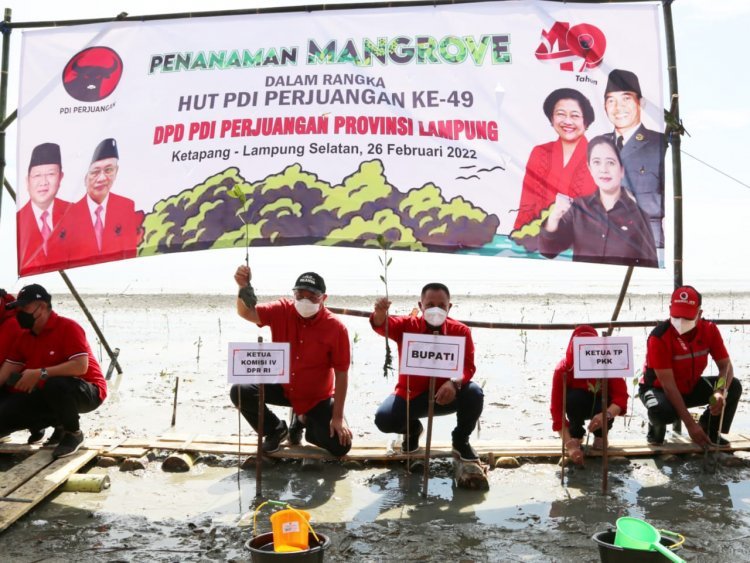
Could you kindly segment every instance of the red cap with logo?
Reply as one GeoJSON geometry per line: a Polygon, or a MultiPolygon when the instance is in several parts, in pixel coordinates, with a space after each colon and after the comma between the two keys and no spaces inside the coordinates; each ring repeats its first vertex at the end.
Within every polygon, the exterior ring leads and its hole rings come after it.
{"type": "Polygon", "coordinates": [[[701,303],[701,296],[695,288],[688,286],[684,286],[676,288],[671,296],[670,315],[673,317],[692,319],[697,318],[701,303]]]}

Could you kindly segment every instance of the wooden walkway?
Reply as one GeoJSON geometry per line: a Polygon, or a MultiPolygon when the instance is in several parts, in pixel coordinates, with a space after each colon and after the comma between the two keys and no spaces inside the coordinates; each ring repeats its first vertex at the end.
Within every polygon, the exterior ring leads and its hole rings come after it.
{"type": "MultiPolygon", "coordinates": [[[[154,450],[200,454],[255,456],[257,449],[257,442],[246,436],[238,449],[237,437],[220,437],[205,435],[190,435],[170,434],[152,438],[129,438],[125,440],[110,441],[93,439],[87,440],[86,447],[95,450],[94,454],[118,458],[141,457],[154,450]]],[[[559,458],[561,451],[560,440],[472,441],[472,445],[483,459],[505,457],[528,458],[559,458]]],[[[690,441],[687,436],[673,436],[661,446],[648,446],[643,440],[612,441],[608,453],[610,457],[651,457],[664,454],[679,454],[702,453],[701,449],[690,441]]],[[[383,442],[366,444],[355,442],[354,446],[344,460],[370,461],[389,461],[406,459],[407,456],[398,452],[387,451],[383,442]]],[[[335,459],[318,447],[307,446],[284,446],[278,451],[267,456],[273,458],[298,459],[312,458],[317,459],[335,459]]],[[[731,434],[726,436],[731,443],[730,448],[722,448],[722,451],[750,451],[750,434],[731,434]]],[[[34,453],[40,447],[14,443],[0,444],[0,453],[34,453]]],[[[431,447],[431,458],[452,457],[450,443],[442,441],[434,441],[431,447]]],[[[601,451],[589,449],[588,456],[601,456],[601,451]]],[[[421,448],[411,459],[424,454],[421,448]]]]}
{"type": "Polygon", "coordinates": [[[53,460],[51,447],[37,451],[7,471],[0,473],[0,533],[29,511],[61,485],[67,481],[69,477],[98,455],[99,449],[82,449],[69,457],[53,460]]]}

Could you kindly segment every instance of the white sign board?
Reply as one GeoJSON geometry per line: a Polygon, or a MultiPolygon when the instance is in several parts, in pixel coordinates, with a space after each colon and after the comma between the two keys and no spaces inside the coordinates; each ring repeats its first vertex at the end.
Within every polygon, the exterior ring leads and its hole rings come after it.
{"type": "Polygon", "coordinates": [[[400,368],[400,373],[406,375],[448,378],[461,378],[463,374],[465,347],[465,337],[425,334],[403,333],[400,368]]]}
{"type": "Polygon", "coordinates": [[[289,383],[290,344],[277,342],[261,343],[244,343],[230,342],[228,349],[228,383],[233,384],[254,384],[267,383],[278,384],[289,383]]]}
{"type": "Polygon", "coordinates": [[[632,378],[634,373],[632,337],[577,337],[573,339],[574,359],[574,378],[632,378]]]}

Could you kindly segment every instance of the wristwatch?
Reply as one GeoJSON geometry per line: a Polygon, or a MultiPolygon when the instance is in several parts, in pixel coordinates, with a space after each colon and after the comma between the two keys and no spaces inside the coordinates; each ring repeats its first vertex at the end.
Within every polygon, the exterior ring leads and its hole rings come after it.
{"type": "Polygon", "coordinates": [[[41,373],[40,377],[40,381],[45,381],[47,380],[49,376],[48,372],[46,368],[41,368],[40,373],[41,373]]]}
{"type": "Polygon", "coordinates": [[[459,379],[451,379],[451,381],[456,390],[456,391],[460,391],[462,387],[463,382],[459,379]]]}
{"type": "Polygon", "coordinates": [[[608,420],[612,420],[614,419],[614,415],[608,410],[606,410],[607,421],[608,420]]]}

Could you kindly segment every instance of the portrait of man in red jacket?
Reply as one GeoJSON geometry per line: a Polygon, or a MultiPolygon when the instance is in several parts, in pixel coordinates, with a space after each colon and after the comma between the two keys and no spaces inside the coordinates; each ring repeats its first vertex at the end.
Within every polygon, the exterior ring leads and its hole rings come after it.
{"type": "Polygon", "coordinates": [[[119,168],[119,154],[116,139],[108,138],[99,143],[94,151],[91,162],[85,176],[86,195],[72,206],[69,225],[71,249],[71,266],[77,266],[135,257],[142,215],[135,211],[134,201],[111,191],[116,181],[119,168]]]}
{"type": "Polygon", "coordinates": [[[62,227],[63,219],[71,204],[57,197],[63,177],[61,153],[59,145],[49,142],[35,146],[32,151],[26,183],[30,200],[17,212],[18,274],[23,276],[50,270],[63,266],[66,231],[62,227]]]}

